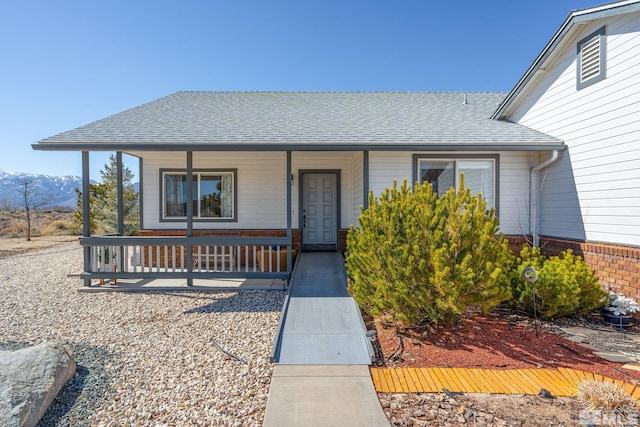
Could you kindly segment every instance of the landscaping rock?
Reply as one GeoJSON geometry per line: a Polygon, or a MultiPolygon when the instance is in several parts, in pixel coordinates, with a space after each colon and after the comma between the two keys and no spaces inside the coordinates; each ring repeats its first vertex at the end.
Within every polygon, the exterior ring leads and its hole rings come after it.
{"type": "Polygon", "coordinates": [[[61,344],[53,342],[45,342],[38,345],[15,351],[0,351],[0,425],[10,427],[16,426],[25,427],[35,426],[45,413],[49,406],[65,383],[75,375],[76,365],[73,354],[61,344]]]}

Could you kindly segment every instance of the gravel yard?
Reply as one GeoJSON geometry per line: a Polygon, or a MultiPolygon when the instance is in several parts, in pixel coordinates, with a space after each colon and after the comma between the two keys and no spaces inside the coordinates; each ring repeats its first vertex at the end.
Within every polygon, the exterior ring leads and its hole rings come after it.
{"type": "Polygon", "coordinates": [[[285,293],[277,291],[222,292],[215,294],[189,293],[134,294],[118,293],[77,293],[82,281],[66,276],[81,270],[82,252],[77,242],[0,259],[0,350],[11,350],[49,340],[63,342],[75,352],[78,369],[75,378],[66,385],[40,424],[50,426],[88,426],[261,425],[264,413],[272,370],[269,355],[285,293]],[[213,344],[213,340],[241,360],[226,355],[213,344]]]}

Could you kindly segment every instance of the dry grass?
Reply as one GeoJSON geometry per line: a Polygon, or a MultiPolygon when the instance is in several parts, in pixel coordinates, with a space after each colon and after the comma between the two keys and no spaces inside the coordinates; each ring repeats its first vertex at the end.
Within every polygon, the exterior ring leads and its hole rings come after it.
{"type": "MultiPolygon", "coordinates": [[[[79,231],[74,221],[74,211],[45,210],[37,210],[31,212],[31,234],[33,237],[44,236],[69,235],[77,235],[79,231]]],[[[26,215],[24,211],[14,210],[5,210],[0,212],[0,237],[11,237],[15,238],[26,237],[27,228],[26,221],[26,215]]]]}
{"type": "Polygon", "coordinates": [[[613,383],[595,380],[593,379],[582,382],[578,386],[577,398],[587,409],[611,411],[638,409],[638,402],[631,396],[624,391],[622,387],[613,383]]]}

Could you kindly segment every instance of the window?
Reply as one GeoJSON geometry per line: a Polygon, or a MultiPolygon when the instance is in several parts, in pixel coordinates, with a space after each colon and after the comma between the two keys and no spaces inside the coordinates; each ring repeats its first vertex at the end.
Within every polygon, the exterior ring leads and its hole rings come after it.
{"type": "Polygon", "coordinates": [[[496,186],[497,166],[497,156],[479,156],[450,158],[436,157],[416,156],[417,180],[421,183],[430,182],[434,191],[440,196],[453,187],[459,189],[460,174],[464,175],[464,183],[471,191],[473,195],[480,193],[487,202],[489,207],[497,207],[497,190],[496,186]]]}
{"type": "Polygon", "coordinates": [[[578,42],[577,47],[577,91],[606,78],[606,27],[603,27],[596,31],[578,42]]]}
{"type": "Polygon", "coordinates": [[[190,200],[193,205],[193,220],[235,220],[235,171],[193,171],[193,192],[192,197],[188,198],[187,189],[187,176],[185,171],[161,171],[163,196],[162,203],[162,219],[167,220],[182,220],[187,218],[187,204],[190,200]]]}

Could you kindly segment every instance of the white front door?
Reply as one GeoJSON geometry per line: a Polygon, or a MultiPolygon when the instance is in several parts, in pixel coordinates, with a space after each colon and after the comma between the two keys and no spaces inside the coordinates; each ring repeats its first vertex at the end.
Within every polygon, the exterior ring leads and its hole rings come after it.
{"type": "Polygon", "coordinates": [[[337,250],[338,222],[338,194],[337,187],[338,177],[336,173],[302,173],[302,240],[303,250],[315,251],[328,250],[337,250]]]}

